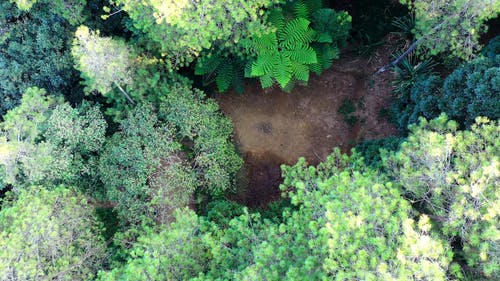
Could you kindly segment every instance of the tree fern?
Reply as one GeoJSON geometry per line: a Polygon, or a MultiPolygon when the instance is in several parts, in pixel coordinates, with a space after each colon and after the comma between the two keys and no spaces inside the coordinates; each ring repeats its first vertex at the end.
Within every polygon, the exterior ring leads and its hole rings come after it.
{"type": "Polygon", "coordinates": [[[294,14],[296,18],[301,18],[308,19],[310,14],[309,8],[307,4],[303,1],[297,1],[294,6],[294,14]]]}
{"type": "MultiPolygon", "coordinates": [[[[276,33],[267,34],[246,42],[246,46],[257,58],[250,63],[250,72],[246,75],[250,77],[259,77],[263,88],[271,87],[275,81],[280,87],[284,89],[292,83],[294,79],[308,81],[309,75],[304,73],[308,64],[312,64],[317,62],[316,53],[310,44],[314,39],[314,31],[309,27],[310,22],[303,18],[298,18],[286,22],[282,27],[277,29],[276,33]]],[[[275,19],[280,17],[273,16],[275,19]]]]}
{"type": "Polygon", "coordinates": [[[310,66],[311,71],[312,71],[319,75],[326,69],[328,69],[332,64],[334,59],[338,58],[340,52],[338,47],[345,44],[350,28],[351,17],[345,12],[337,12],[331,9],[322,8],[315,11],[312,15],[312,26],[316,31],[316,36],[314,44],[313,42],[313,47],[317,54],[318,62],[310,66]]]}
{"type": "Polygon", "coordinates": [[[307,45],[300,45],[296,46],[291,46],[295,49],[285,50],[281,53],[293,61],[304,64],[309,64],[318,62],[317,61],[317,54],[315,50],[309,46],[307,45]]]}
{"type": "Polygon", "coordinates": [[[329,44],[316,44],[313,47],[317,55],[317,63],[309,65],[310,70],[314,72],[319,75],[325,70],[331,67],[333,60],[339,57],[340,52],[337,46],[329,44]]]}
{"type": "Polygon", "coordinates": [[[307,44],[311,43],[314,39],[315,34],[314,30],[309,27],[310,23],[307,19],[301,18],[296,18],[285,25],[282,29],[278,30],[277,34],[280,41],[280,45],[284,48],[290,48],[294,46],[307,44]]]}
{"type": "Polygon", "coordinates": [[[274,27],[278,29],[282,29],[286,23],[285,18],[281,9],[276,9],[269,11],[267,17],[267,22],[274,27]]]}
{"type": "Polygon", "coordinates": [[[263,89],[278,84],[284,91],[290,91],[297,83],[304,84],[308,82],[311,70],[319,75],[323,71],[331,66],[334,59],[338,58],[340,52],[338,47],[345,43],[350,27],[350,17],[345,11],[337,12],[331,9],[323,8],[322,0],[296,0],[288,1],[282,5],[266,12],[263,18],[270,29],[240,39],[233,49],[239,50],[236,54],[221,48],[218,52],[211,51],[213,55],[200,56],[195,67],[195,74],[202,75],[204,84],[215,83],[219,91],[223,92],[232,87],[239,91],[243,91],[244,77],[259,78],[263,89]]]}
{"type": "Polygon", "coordinates": [[[199,58],[195,67],[195,75],[203,75],[203,84],[208,85],[214,82],[217,86],[219,92],[226,92],[231,86],[239,93],[243,92],[244,82],[243,80],[244,74],[243,64],[237,59],[223,56],[220,54],[211,54],[199,58]]]}
{"type": "Polygon", "coordinates": [[[323,6],[323,1],[321,0],[304,0],[304,3],[307,5],[309,13],[312,14],[316,11],[322,8],[323,6]]]}

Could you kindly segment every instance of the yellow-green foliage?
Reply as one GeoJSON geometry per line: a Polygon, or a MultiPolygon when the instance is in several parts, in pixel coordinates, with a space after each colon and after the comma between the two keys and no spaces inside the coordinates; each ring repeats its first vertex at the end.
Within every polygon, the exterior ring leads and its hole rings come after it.
{"type": "Polygon", "coordinates": [[[101,226],[95,219],[92,208],[88,205],[84,196],[70,189],[58,187],[51,191],[38,187],[34,187],[28,190],[21,191],[12,201],[7,201],[3,204],[0,214],[0,280],[92,280],[96,271],[102,264],[105,254],[105,244],[99,233],[101,226]]]}
{"type": "Polygon", "coordinates": [[[308,166],[302,158],[294,167],[284,167],[284,183],[281,188],[287,191],[292,203],[299,210],[284,213],[286,219],[284,223],[268,228],[266,241],[254,247],[254,262],[237,276],[244,280],[298,280],[306,276],[311,280],[445,280],[451,257],[450,247],[433,233],[427,217],[419,217],[417,224],[412,218],[411,205],[401,197],[397,187],[375,171],[365,168],[360,158],[343,155],[337,150],[317,167],[308,166]]]}
{"type": "Polygon", "coordinates": [[[122,87],[132,83],[132,63],[133,63],[131,51],[127,45],[121,40],[108,37],[101,37],[98,31],[93,31],[85,26],[80,26],[76,31],[72,49],[72,53],[75,60],[75,68],[81,71],[81,75],[86,86],[86,92],[89,93],[93,91],[97,91],[106,96],[114,87],[122,87]]]}
{"type": "Polygon", "coordinates": [[[447,51],[455,55],[464,59],[471,59],[480,48],[478,40],[480,35],[485,32],[486,28],[484,24],[488,19],[494,18],[500,13],[500,1],[490,0],[417,0],[413,1],[405,0],[399,0],[404,4],[408,5],[415,14],[416,24],[413,31],[417,39],[426,37],[421,45],[428,49],[432,55],[447,51]]]}
{"type": "Polygon", "coordinates": [[[410,198],[422,206],[442,224],[442,233],[449,237],[460,237],[463,243],[464,257],[472,268],[484,276],[495,279],[500,277],[500,214],[500,148],[500,128],[497,121],[490,121],[485,118],[478,118],[470,131],[458,131],[456,122],[449,120],[443,115],[429,122],[422,119],[419,125],[411,126],[409,138],[401,146],[401,150],[385,158],[387,168],[408,194],[410,198]]]}
{"type": "Polygon", "coordinates": [[[241,40],[251,35],[260,34],[270,29],[262,21],[263,10],[282,1],[278,0],[259,0],[255,1],[233,0],[205,0],[193,1],[183,0],[179,1],[175,0],[132,1],[128,0],[115,0],[114,2],[121,6],[129,15],[136,29],[146,33],[147,37],[158,46],[167,63],[170,70],[174,70],[180,67],[189,65],[204,50],[217,46],[228,48],[233,48],[241,40]]]}

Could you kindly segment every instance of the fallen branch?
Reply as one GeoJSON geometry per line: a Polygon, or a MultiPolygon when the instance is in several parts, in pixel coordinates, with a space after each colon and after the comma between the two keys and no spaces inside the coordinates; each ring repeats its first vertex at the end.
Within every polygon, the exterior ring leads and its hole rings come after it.
{"type": "MultiPolygon", "coordinates": [[[[403,59],[416,49],[418,45],[426,39],[431,34],[426,34],[428,35],[423,36],[411,44],[409,48],[402,54],[397,58],[388,64],[384,66],[377,70],[374,74],[377,74],[382,73],[386,71],[390,68],[394,67],[400,63],[403,59]]],[[[435,31],[442,27],[445,22],[443,21],[432,29],[432,31],[435,31]]]]}
{"type": "Polygon", "coordinates": [[[384,66],[377,70],[375,74],[377,74],[382,73],[386,71],[390,68],[394,67],[397,65],[407,56],[413,51],[415,50],[418,45],[424,38],[423,37],[418,40],[417,40],[402,54],[397,58],[388,64],[384,66]]]}
{"type": "Polygon", "coordinates": [[[131,104],[135,104],[135,103],[131,98],[126,92],[118,83],[114,82],[114,83],[119,89],[131,104]]]}

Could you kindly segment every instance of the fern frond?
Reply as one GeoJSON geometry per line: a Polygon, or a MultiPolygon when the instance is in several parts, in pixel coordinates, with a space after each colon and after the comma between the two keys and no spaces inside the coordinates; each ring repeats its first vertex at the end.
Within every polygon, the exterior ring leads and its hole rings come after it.
{"type": "Polygon", "coordinates": [[[273,68],[280,63],[280,56],[278,52],[274,52],[276,53],[265,53],[260,55],[252,64],[251,75],[252,77],[256,77],[264,75],[273,72],[273,68]]]}
{"type": "Polygon", "coordinates": [[[276,37],[276,34],[272,33],[268,34],[266,34],[262,36],[258,37],[253,40],[254,42],[253,46],[256,52],[259,53],[265,53],[277,51],[278,41],[276,37]]]}
{"type": "Polygon", "coordinates": [[[206,56],[199,57],[195,66],[195,74],[198,75],[204,75],[212,73],[219,66],[223,59],[219,54],[210,54],[206,56]]]}
{"type": "Polygon", "coordinates": [[[309,67],[306,65],[298,63],[292,65],[292,73],[294,77],[298,80],[304,81],[307,82],[309,78],[309,67]]]}
{"type": "Polygon", "coordinates": [[[261,87],[264,88],[268,88],[272,86],[274,81],[270,74],[267,74],[260,77],[259,78],[261,83],[261,87]]]}
{"type": "Polygon", "coordinates": [[[221,92],[225,92],[228,90],[232,83],[234,76],[234,70],[233,65],[230,60],[225,60],[220,66],[218,69],[216,79],[215,79],[217,87],[220,93],[221,92]]]}
{"type": "Polygon", "coordinates": [[[331,43],[336,42],[342,44],[344,44],[347,37],[348,37],[351,24],[351,17],[347,13],[343,11],[337,12],[334,9],[323,8],[319,9],[312,14],[312,28],[317,31],[316,41],[322,43],[331,43]]]}
{"type": "Polygon", "coordinates": [[[339,53],[340,53],[339,49],[335,46],[322,44],[322,45],[314,47],[315,52],[316,51],[318,60],[316,64],[313,64],[309,66],[311,70],[312,71],[319,75],[325,70],[331,67],[333,60],[339,57],[339,53]]]}
{"type": "Polygon", "coordinates": [[[310,14],[312,14],[316,11],[322,8],[323,6],[323,1],[321,0],[305,0],[304,2],[307,6],[310,14]]]}
{"type": "MultiPolygon", "coordinates": [[[[308,65],[309,70],[317,74],[318,75],[320,75],[322,73],[323,69],[321,63],[314,63],[316,64],[312,64],[308,65]]],[[[320,59],[320,55],[318,55],[318,59],[320,59]]]]}
{"type": "Polygon", "coordinates": [[[290,80],[288,84],[283,87],[282,88],[283,91],[287,93],[291,93],[291,92],[293,89],[295,85],[296,84],[294,80],[290,80]]]}
{"type": "Polygon", "coordinates": [[[296,18],[301,18],[308,19],[310,14],[308,6],[301,0],[300,0],[296,2],[294,8],[294,14],[296,18]]]}
{"type": "Polygon", "coordinates": [[[245,64],[240,60],[234,60],[232,66],[233,64],[233,77],[231,85],[236,92],[240,94],[242,94],[244,90],[245,82],[244,78],[246,77],[244,76],[245,70],[245,64]]]}
{"type": "Polygon", "coordinates": [[[244,67],[244,77],[251,78],[251,77],[255,77],[256,76],[252,76],[252,68],[253,64],[255,61],[256,60],[251,60],[247,62],[244,67]]]}
{"type": "Polygon", "coordinates": [[[285,19],[282,12],[278,9],[274,9],[269,12],[267,16],[267,22],[277,28],[277,30],[281,29],[284,27],[285,23],[285,19]]]}
{"type": "Polygon", "coordinates": [[[316,53],[314,49],[308,46],[302,46],[298,45],[295,49],[283,51],[283,55],[289,58],[293,61],[305,64],[312,64],[317,62],[317,57],[316,53]]]}
{"type": "Polygon", "coordinates": [[[279,55],[279,60],[275,66],[273,75],[280,86],[283,88],[289,83],[292,78],[292,64],[291,60],[287,56],[281,55],[280,57],[279,55]]]}
{"type": "Polygon", "coordinates": [[[310,22],[303,18],[297,18],[287,23],[283,29],[278,31],[278,38],[281,42],[280,45],[285,48],[288,48],[295,45],[302,44],[307,44],[313,41],[312,34],[309,27],[310,22]]]}

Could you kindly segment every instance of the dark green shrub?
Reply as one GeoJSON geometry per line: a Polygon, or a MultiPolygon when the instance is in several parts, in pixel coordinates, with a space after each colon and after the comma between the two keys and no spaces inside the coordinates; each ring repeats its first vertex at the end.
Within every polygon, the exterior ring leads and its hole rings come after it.
{"type": "Polygon", "coordinates": [[[438,117],[440,112],[444,112],[459,123],[463,127],[471,126],[477,116],[483,116],[497,120],[500,116],[500,100],[497,96],[500,92],[500,55],[493,57],[480,57],[455,69],[443,82],[441,78],[426,71],[421,75],[408,64],[404,63],[397,70],[399,74],[395,82],[395,100],[391,107],[392,120],[401,132],[406,132],[408,125],[417,123],[419,115],[429,119],[438,117]]]}
{"type": "Polygon", "coordinates": [[[500,54],[500,36],[496,36],[496,37],[492,39],[486,47],[482,50],[482,54],[487,57],[490,58],[494,58],[495,56],[500,54]]]}
{"type": "Polygon", "coordinates": [[[475,118],[479,116],[484,116],[494,120],[500,118],[500,101],[499,97],[500,89],[500,55],[490,58],[478,58],[458,68],[446,78],[443,88],[443,94],[440,100],[440,107],[442,111],[447,113],[451,118],[457,121],[462,125],[469,126],[473,123],[475,118]]]}
{"type": "Polygon", "coordinates": [[[440,77],[433,75],[421,77],[412,85],[408,92],[397,97],[391,106],[391,117],[393,122],[397,125],[398,129],[402,132],[406,131],[409,124],[417,123],[419,116],[424,116],[427,118],[434,118],[439,116],[440,110],[438,106],[440,93],[443,82],[440,77]]]}
{"type": "Polygon", "coordinates": [[[346,122],[349,126],[353,127],[359,120],[359,119],[354,113],[356,110],[356,106],[353,100],[351,99],[343,99],[342,103],[339,108],[337,112],[343,115],[344,122],[346,122]]]}
{"type": "Polygon", "coordinates": [[[359,143],[355,147],[355,151],[359,153],[363,157],[364,163],[368,166],[375,168],[380,168],[381,164],[381,160],[380,150],[383,149],[389,151],[396,151],[399,149],[399,145],[404,141],[404,138],[395,136],[392,136],[384,138],[369,140],[365,140],[359,143]]]}
{"type": "Polygon", "coordinates": [[[7,1],[0,1],[0,115],[13,108],[19,104],[22,94],[28,87],[35,86],[46,89],[50,94],[70,94],[72,85],[78,84],[78,77],[76,72],[73,68],[73,64],[69,48],[72,37],[73,28],[68,22],[57,15],[52,13],[49,7],[39,4],[34,5],[29,12],[20,12],[15,5],[7,1]]]}

